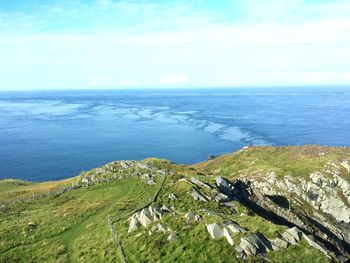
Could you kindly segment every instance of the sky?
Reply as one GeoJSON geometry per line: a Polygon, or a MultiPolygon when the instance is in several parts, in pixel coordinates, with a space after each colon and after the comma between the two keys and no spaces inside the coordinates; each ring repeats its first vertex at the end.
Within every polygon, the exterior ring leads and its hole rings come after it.
{"type": "Polygon", "coordinates": [[[344,85],[350,85],[350,0],[207,0],[157,0],[121,1],[111,0],[0,0],[0,90],[71,89],[209,87],[344,85]]]}

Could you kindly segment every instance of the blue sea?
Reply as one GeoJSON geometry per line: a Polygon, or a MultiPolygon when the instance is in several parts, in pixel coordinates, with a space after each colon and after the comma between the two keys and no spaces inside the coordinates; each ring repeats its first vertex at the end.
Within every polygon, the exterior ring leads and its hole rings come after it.
{"type": "Polygon", "coordinates": [[[74,176],[84,171],[118,159],[132,159],[137,160],[149,157],[156,157],[169,159],[177,163],[194,163],[206,160],[207,155],[215,155],[235,151],[246,145],[291,145],[316,144],[342,146],[350,146],[350,88],[342,87],[315,88],[249,88],[235,89],[121,90],[0,92],[0,178],[17,178],[35,181],[56,180],[74,176]]]}

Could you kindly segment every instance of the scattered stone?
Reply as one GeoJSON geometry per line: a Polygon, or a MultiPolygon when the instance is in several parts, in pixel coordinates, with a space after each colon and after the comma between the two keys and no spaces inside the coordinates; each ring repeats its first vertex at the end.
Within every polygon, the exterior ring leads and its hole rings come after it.
{"type": "Polygon", "coordinates": [[[133,214],[129,219],[130,223],[128,232],[130,233],[131,232],[137,230],[140,225],[144,227],[146,227],[153,222],[161,220],[164,213],[171,211],[171,210],[164,205],[161,207],[154,207],[150,206],[147,208],[142,209],[141,211],[133,214]]]}
{"type": "Polygon", "coordinates": [[[171,242],[175,241],[179,238],[178,237],[176,233],[171,233],[167,238],[168,241],[171,242]]]}
{"type": "Polygon", "coordinates": [[[119,164],[123,167],[121,168],[128,169],[133,165],[133,162],[131,161],[120,161],[119,164]]]}
{"type": "Polygon", "coordinates": [[[136,165],[137,168],[150,170],[154,167],[149,163],[145,163],[137,162],[136,165]]]}
{"type": "Polygon", "coordinates": [[[147,181],[148,180],[152,179],[152,177],[148,174],[147,173],[142,175],[141,174],[141,178],[147,181]]]}
{"type": "Polygon", "coordinates": [[[212,190],[212,187],[209,185],[203,182],[202,182],[196,178],[194,177],[193,176],[190,180],[191,182],[201,188],[203,187],[209,189],[207,190],[212,190]]]}
{"type": "Polygon", "coordinates": [[[186,223],[189,224],[191,224],[195,217],[195,213],[194,213],[191,211],[189,211],[189,212],[185,214],[186,223]]]}
{"type": "Polygon", "coordinates": [[[200,201],[207,202],[209,201],[208,197],[203,195],[198,191],[196,189],[192,189],[192,193],[191,191],[190,194],[196,201],[200,201]]]}
{"type": "Polygon", "coordinates": [[[213,224],[209,224],[205,227],[207,227],[207,230],[211,238],[216,239],[218,239],[224,237],[224,235],[223,231],[217,223],[211,223],[213,224]]]}
{"type": "Polygon", "coordinates": [[[128,233],[132,232],[138,229],[138,228],[140,224],[139,219],[138,221],[138,216],[136,213],[132,215],[130,219],[130,223],[128,231],[128,233]]]}
{"type": "Polygon", "coordinates": [[[229,200],[228,196],[222,193],[218,193],[214,198],[215,201],[219,203],[221,203],[229,201],[229,200]]]}
{"type": "Polygon", "coordinates": [[[166,224],[158,224],[153,228],[155,231],[156,232],[161,232],[165,234],[166,232],[170,231],[170,230],[166,224]]]}
{"type": "Polygon", "coordinates": [[[282,234],[282,238],[288,242],[289,243],[293,245],[295,245],[300,242],[301,238],[303,233],[296,227],[294,227],[287,230],[282,234]]]}
{"type": "Polygon", "coordinates": [[[229,244],[232,246],[234,245],[234,240],[231,235],[230,230],[229,232],[228,228],[224,227],[223,230],[223,234],[229,244]]]}
{"type": "Polygon", "coordinates": [[[172,193],[170,193],[168,197],[169,199],[174,201],[178,199],[176,195],[172,193]]]}
{"type": "Polygon", "coordinates": [[[277,237],[277,239],[276,237],[273,241],[272,239],[272,245],[274,248],[274,250],[283,248],[284,249],[288,247],[288,242],[282,239],[277,237]]]}
{"type": "Polygon", "coordinates": [[[152,179],[150,179],[145,182],[149,185],[154,185],[157,183],[152,179]]]}
{"type": "Polygon", "coordinates": [[[223,202],[222,205],[223,205],[230,209],[232,213],[236,214],[237,212],[235,206],[230,202],[223,202]]]}
{"type": "Polygon", "coordinates": [[[28,227],[32,228],[36,228],[37,226],[38,225],[34,222],[32,221],[28,223],[28,227]]]}
{"type": "Polygon", "coordinates": [[[228,180],[220,176],[216,177],[216,184],[221,192],[230,198],[233,198],[235,190],[234,185],[228,180]]]}
{"type": "Polygon", "coordinates": [[[151,217],[150,213],[148,209],[142,209],[140,215],[138,219],[139,221],[143,227],[147,227],[148,225],[152,223],[153,219],[152,221],[152,215],[151,217]]]}
{"type": "Polygon", "coordinates": [[[165,212],[169,212],[169,213],[173,211],[165,205],[162,205],[161,210],[165,212]]]}
{"type": "Polygon", "coordinates": [[[202,216],[201,216],[197,214],[196,214],[194,218],[196,222],[197,221],[198,222],[202,220],[202,216]]]}
{"type": "Polygon", "coordinates": [[[340,163],[342,167],[343,166],[348,172],[349,174],[350,172],[350,162],[346,160],[344,160],[340,163]]]}
{"type": "Polygon", "coordinates": [[[244,252],[245,255],[250,256],[255,256],[259,254],[265,254],[268,252],[273,250],[271,242],[264,236],[260,233],[254,233],[254,234],[244,237],[241,238],[241,242],[240,243],[236,248],[237,252],[240,253],[244,252]]]}
{"type": "Polygon", "coordinates": [[[234,222],[231,220],[226,220],[224,223],[224,227],[225,227],[231,231],[233,233],[239,233],[241,232],[244,233],[248,231],[246,229],[241,227],[238,223],[234,222]]]}
{"type": "Polygon", "coordinates": [[[141,232],[135,235],[136,238],[139,237],[145,233],[143,232],[141,232]]]}

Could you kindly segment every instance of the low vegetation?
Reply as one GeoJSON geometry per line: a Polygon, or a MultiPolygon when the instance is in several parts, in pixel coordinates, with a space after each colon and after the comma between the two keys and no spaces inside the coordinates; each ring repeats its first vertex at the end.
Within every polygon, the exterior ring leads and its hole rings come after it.
{"type": "MultiPolygon", "coordinates": [[[[77,177],[55,182],[35,183],[17,180],[0,180],[0,262],[122,262],[124,257],[129,262],[266,262],[330,262],[326,255],[302,239],[297,245],[290,245],[285,249],[274,250],[264,255],[260,254],[243,258],[236,248],[242,238],[258,232],[270,240],[280,236],[290,227],[284,224],[277,224],[253,211],[238,199],[230,199],[230,207],[210,199],[218,194],[215,177],[219,175],[232,180],[239,178],[257,178],[274,171],[279,179],[286,175],[296,178],[306,178],[315,171],[322,171],[327,163],[350,160],[350,149],[344,148],[311,146],[307,147],[252,147],[205,162],[191,166],[177,165],[168,161],[153,158],[138,162],[117,162],[83,173],[77,177]],[[169,210],[163,214],[161,219],[150,223],[146,227],[139,225],[135,231],[129,232],[131,215],[150,207],[164,207],[169,210]],[[229,219],[247,230],[232,236],[235,246],[231,246],[225,238],[213,239],[208,233],[207,226],[213,223],[223,225],[229,219]],[[60,189],[76,185],[84,186],[45,198],[28,199],[47,192],[54,192],[60,189]],[[190,194],[194,188],[209,201],[199,201],[190,194]],[[114,239],[108,222],[108,218],[115,227],[120,243],[114,239]],[[192,177],[209,186],[201,187],[191,182],[192,177]],[[161,224],[168,229],[162,232],[154,230],[161,224]],[[196,220],[187,218],[190,211],[197,215],[196,220]],[[122,252],[117,248],[121,244],[122,252]],[[109,177],[114,180],[106,181],[109,177]]],[[[349,181],[349,173],[341,166],[339,175],[349,181]]],[[[289,198],[282,209],[289,210],[289,198]]],[[[310,212],[314,211],[313,206],[307,205],[310,212]]],[[[333,260],[339,260],[332,254],[333,260]]]]}

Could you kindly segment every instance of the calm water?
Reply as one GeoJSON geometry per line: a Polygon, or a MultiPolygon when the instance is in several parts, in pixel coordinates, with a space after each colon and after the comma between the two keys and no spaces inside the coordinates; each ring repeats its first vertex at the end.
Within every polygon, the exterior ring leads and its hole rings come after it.
{"type": "Polygon", "coordinates": [[[343,145],[350,146],[350,88],[307,88],[286,89],[230,89],[184,90],[82,91],[40,92],[0,92],[0,179],[13,177],[37,181],[59,179],[77,175],[82,170],[86,170],[119,159],[141,159],[154,156],[173,160],[178,163],[195,163],[206,159],[208,154],[220,154],[237,150],[246,144],[265,145],[291,145],[310,144],[343,145]]]}

